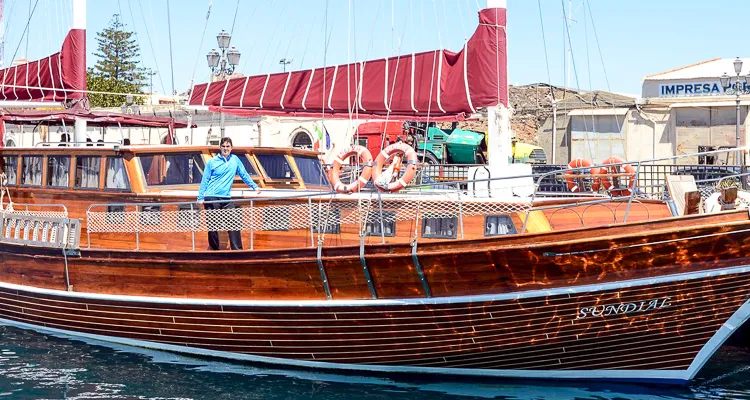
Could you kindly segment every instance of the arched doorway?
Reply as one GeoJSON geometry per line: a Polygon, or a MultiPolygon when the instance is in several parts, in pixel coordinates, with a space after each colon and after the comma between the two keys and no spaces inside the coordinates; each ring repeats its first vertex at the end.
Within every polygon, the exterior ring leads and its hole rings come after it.
{"type": "Polygon", "coordinates": [[[5,147],[16,147],[15,141],[12,139],[7,139],[5,143],[5,147]]]}
{"type": "Polygon", "coordinates": [[[294,133],[292,137],[292,147],[302,149],[312,150],[313,146],[312,136],[306,130],[302,129],[294,133]]]}

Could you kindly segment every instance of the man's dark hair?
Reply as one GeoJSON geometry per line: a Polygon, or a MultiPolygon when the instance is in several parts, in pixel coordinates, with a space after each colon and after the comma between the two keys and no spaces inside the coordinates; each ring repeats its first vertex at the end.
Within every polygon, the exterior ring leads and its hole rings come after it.
{"type": "Polygon", "coordinates": [[[231,138],[227,137],[221,138],[220,145],[224,145],[226,143],[230,143],[228,144],[233,146],[233,144],[231,138]]]}

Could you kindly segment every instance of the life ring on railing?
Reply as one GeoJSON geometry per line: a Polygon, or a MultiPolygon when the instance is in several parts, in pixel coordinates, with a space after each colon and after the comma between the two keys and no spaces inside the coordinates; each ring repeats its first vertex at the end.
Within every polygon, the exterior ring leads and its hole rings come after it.
{"type": "MultiPolygon", "coordinates": [[[[583,178],[576,178],[576,175],[586,171],[565,171],[565,178],[568,189],[572,192],[579,192],[584,189],[583,178]]],[[[588,160],[580,158],[569,161],[567,167],[570,169],[591,167],[593,164],[588,160]]],[[[600,186],[600,181],[595,176],[592,181],[591,188],[594,191],[598,191],[600,186]]],[[[596,175],[601,173],[601,168],[593,168],[589,170],[589,174],[596,175]]]]}
{"type": "Polygon", "coordinates": [[[368,181],[372,173],[373,159],[371,153],[366,147],[359,145],[352,145],[342,150],[336,157],[333,162],[333,166],[330,172],[329,178],[334,190],[342,194],[358,192],[368,181]],[[340,175],[342,165],[347,158],[357,155],[359,164],[363,166],[362,170],[357,179],[353,179],[350,184],[346,185],[341,182],[340,175]]]}
{"type": "Polygon", "coordinates": [[[623,164],[627,161],[614,156],[603,161],[604,166],[602,169],[605,175],[601,177],[601,182],[605,189],[609,191],[614,196],[630,196],[634,189],[636,184],[636,171],[634,167],[628,164],[623,164]],[[625,186],[618,184],[622,178],[626,178],[629,182],[625,186]],[[620,164],[618,165],[608,165],[610,164],[620,164]]]}
{"type": "Polygon", "coordinates": [[[721,192],[716,192],[711,195],[705,200],[703,205],[706,213],[713,213],[726,210],[741,209],[746,209],[750,208],[750,192],[737,190],[737,197],[733,205],[730,206],[729,203],[722,203],[720,199],[721,197],[721,192]]]}
{"type": "MultiPolygon", "coordinates": [[[[417,164],[418,160],[416,151],[412,147],[405,143],[401,142],[397,142],[388,146],[380,152],[375,161],[375,167],[373,173],[373,180],[377,188],[382,191],[394,192],[402,189],[415,177],[417,170],[417,164]],[[392,157],[399,155],[407,160],[406,169],[403,176],[392,182],[379,182],[378,180],[383,173],[383,169],[387,161],[392,157]]],[[[394,172],[394,176],[398,177],[401,167],[401,158],[394,161],[395,165],[394,172]]]]}

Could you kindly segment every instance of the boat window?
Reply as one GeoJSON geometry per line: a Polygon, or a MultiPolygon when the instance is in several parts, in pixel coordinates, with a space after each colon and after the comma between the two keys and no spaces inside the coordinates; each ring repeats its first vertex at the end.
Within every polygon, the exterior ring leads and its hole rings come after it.
{"type": "Polygon", "coordinates": [[[22,185],[31,186],[41,186],[42,182],[42,156],[22,156],[22,162],[21,181],[22,185]]]}
{"type": "Polygon", "coordinates": [[[321,166],[320,160],[316,157],[293,156],[304,183],[308,185],[326,186],[330,186],[327,176],[321,166]]]}
{"type": "Polygon", "coordinates": [[[193,184],[201,182],[204,165],[201,153],[164,154],[144,155],[139,156],[147,184],[152,186],[193,184]]]}
{"type": "Polygon", "coordinates": [[[194,205],[188,204],[183,204],[178,206],[177,221],[177,227],[185,227],[198,228],[200,225],[200,215],[201,211],[199,207],[194,205]]]}
{"type": "Polygon", "coordinates": [[[363,138],[361,137],[356,139],[356,144],[364,147],[367,148],[368,144],[368,138],[363,138]]]}
{"type": "Polygon", "coordinates": [[[422,238],[457,238],[457,217],[454,216],[450,217],[446,217],[435,214],[432,215],[428,213],[423,219],[422,228],[422,238]]]}
{"type": "Polygon", "coordinates": [[[46,185],[49,187],[69,187],[70,156],[48,156],[47,163],[47,174],[46,185]]]}
{"type": "Polygon", "coordinates": [[[76,161],[75,183],[74,187],[77,188],[98,189],[101,169],[101,157],[97,156],[77,156],[76,161]]]}
{"type": "Polygon", "coordinates": [[[271,179],[276,179],[283,180],[295,178],[290,166],[284,154],[275,154],[255,155],[266,174],[271,179]]]}
{"type": "Polygon", "coordinates": [[[105,216],[106,223],[111,224],[125,224],[126,220],[125,205],[108,205],[105,216]]]}
{"type": "Polygon", "coordinates": [[[383,211],[382,216],[382,230],[381,227],[381,219],[380,212],[369,212],[368,220],[365,227],[365,232],[367,236],[381,236],[382,231],[382,236],[395,237],[396,223],[396,211],[383,211]]]}
{"type": "Polygon", "coordinates": [[[253,176],[257,176],[258,174],[254,167],[251,163],[246,153],[243,153],[233,152],[239,159],[249,175],[253,176]]]}
{"type": "Polygon", "coordinates": [[[317,207],[313,207],[311,215],[312,217],[312,228],[314,233],[321,233],[325,231],[324,233],[339,234],[340,232],[340,217],[341,213],[339,208],[329,210],[327,209],[317,207]]]}
{"type": "Polygon", "coordinates": [[[105,163],[105,179],[104,188],[111,190],[129,190],[130,188],[128,178],[123,159],[121,156],[107,156],[105,163]]]}
{"type": "Polygon", "coordinates": [[[140,223],[143,225],[159,225],[161,222],[161,206],[155,205],[150,206],[142,206],[140,216],[140,223]]]}
{"type": "Polygon", "coordinates": [[[17,184],[17,178],[18,156],[3,156],[3,172],[5,173],[8,185],[13,185],[17,184]]]}
{"type": "Polygon", "coordinates": [[[262,229],[266,231],[288,231],[290,228],[290,209],[286,206],[267,206],[262,208],[262,215],[263,219],[262,224],[262,229]]]}
{"type": "Polygon", "coordinates": [[[485,218],[485,236],[500,236],[510,234],[516,234],[517,230],[511,219],[509,215],[486,215],[485,218]]]}

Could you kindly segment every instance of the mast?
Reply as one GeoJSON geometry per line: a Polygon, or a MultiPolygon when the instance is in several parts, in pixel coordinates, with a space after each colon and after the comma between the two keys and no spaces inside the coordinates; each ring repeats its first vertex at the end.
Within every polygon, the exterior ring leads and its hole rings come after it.
{"type": "MultiPolygon", "coordinates": [[[[487,135],[488,156],[487,159],[488,164],[492,165],[503,166],[508,164],[508,160],[512,156],[510,116],[509,110],[507,106],[498,101],[497,105],[487,107],[488,128],[487,135]]],[[[487,9],[501,9],[504,13],[507,9],[507,0],[487,0],[487,9]]],[[[500,86],[506,88],[505,99],[509,98],[507,94],[507,76],[500,76],[496,78],[505,80],[500,86]]],[[[507,54],[507,44],[505,48],[497,49],[497,51],[503,54],[507,54]]],[[[498,62],[505,62],[505,59],[498,58],[498,62]]],[[[507,70],[506,65],[502,65],[502,70],[507,70]]],[[[501,97],[498,93],[498,99],[501,97]]]]}
{"type": "Polygon", "coordinates": [[[0,68],[3,68],[5,64],[4,55],[4,43],[5,45],[4,38],[5,29],[4,10],[4,0],[0,0],[0,68]]]}
{"type": "MultiPolygon", "coordinates": [[[[81,29],[85,31],[86,27],[86,0],[73,0],[73,23],[71,29],[81,29]]],[[[79,143],[86,142],[87,121],[80,119],[76,119],[75,124],[75,130],[73,140],[74,142],[79,143]]]]}

